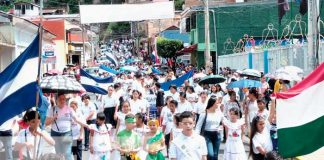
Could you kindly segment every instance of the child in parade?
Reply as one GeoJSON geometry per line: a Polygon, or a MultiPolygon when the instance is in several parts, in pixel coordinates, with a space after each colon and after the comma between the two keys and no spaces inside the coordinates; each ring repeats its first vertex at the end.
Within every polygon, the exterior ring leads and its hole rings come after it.
{"type": "Polygon", "coordinates": [[[195,133],[194,129],[195,123],[195,117],[192,113],[192,112],[185,111],[180,115],[180,119],[182,124],[183,130],[181,135],[180,135],[171,142],[170,147],[169,154],[169,158],[172,160],[207,160],[207,148],[205,138],[195,133]]]}
{"type": "Polygon", "coordinates": [[[245,151],[243,142],[244,130],[244,121],[239,119],[239,109],[235,107],[234,107],[229,110],[230,117],[230,121],[225,120],[224,123],[226,134],[226,141],[224,153],[224,160],[245,160],[247,159],[245,151]]]}
{"type": "Polygon", "coordinates": [[[178,113],[176,114],[175,114],[173,119],[174,125],[172,129],[171,134],[170,141],[171,141],[181,134],[182,132],[182,127],[179,125],[181,125],[180,122],[180,115],[182,114],[178,113]]]}
{"type": "MultiPolygon", "coordinates": [[[[73,120],[72,121],[72,134],[73,142],[72,151],[73,155],[76,155],[77,160],[82,160],[82,142],[84,135],[84,129],[81,125],[77,123],[73,120]]],[[[70,102],[70,107],[75,111],[76,117],[77,117],[82,120],[83,119],[83,115],[81,111],[78,107],[78,102],[73,100],[73,101],[70,102]]],[[[85,120],[84,123],[86,123],[85,120]]]]}
{"type": "Polygon", "coordinates": [[[250,155],[252,155],[252,159],[255,160],[264,160],[266,153],[272,151],[273,147],[272,144],[269,130],[265,127],[265,120],[264,118],[260,116],[257,116],[253,118],[251,126],[250,148],[250,155]]]}
{"type": "Polygon", "coordinates": [[[141,139],[137,133],[132,130],[136,127],[135,126],[136,120],[134,115],[132,114],[127,114],[125,117],[125,119],[126,129],[125,129],[121,131],[117,134],[117,141],[118,145],[117,149],[119,150],[121,156],[121,160],[140,160],[140,159],[137,154],[140,151],[141,147],[141,139]]]}
{"type": "Polygon", "coordinates": [[[261,98],[257,100],[258,109],[257,116],[262,116],[266,121],[269,117],[269,112],[266,108],[266,103],[265,99],[261,98]]]}
{"type": "Polygon", "coordinates": [[[176,113],[177,105],[178,107],[178,102],[174,100],[172,100],[170,101],[170,105],[169,107],[170,111],[164,115],[163,122],[162,121],[164,136],[165,134],[165,141],[167,148],[167,152],[169,149],[169,147],[171,135],[171,131],[173,127],[174,123],[173,125],[173,117],[176,113]]]}
{"type": "MultiPolygon", "coordinates": [[[[148,126],[144,124],[144,120],[145,116],[143,113],[138,113],[134,116],[136,117],[136,126],[134,130],[134,132],[135,132],[141,137],[141,141],[143,145],[144,143],[144,138],[145,136],[150,130],[148,126]]],[[[144,147],[142,147],[138,154],[138,155],[141,159],[145,159],[147,155],[147,154],[144,149],[144,147]]]]}
{"type": "Polygon", "coordinates": [[[150,120],[148,123],[149,129],[150,127],[150,132],[145,136],[144,145],[145,149],[148,153],[146,160],[164,160],[165,158],[162,152],[165,148],[165,145],[163,133],[159,129],[159,124],[158,120],[150,120]]]}
{"type": "Polygon", "coordinates": [[[23,129],[19,132],[14,148],[22,153],[22,157],[18,158],[21,159],[33,159],[34,157],[34,153],[36,153],[35,157],[39,158],[43,153],[42,154],[42,149],[39,149],[45,145],[45,142],[53,146],[55,145],[55,142],[53,138],[44,130],[43,131],[39,128],[40,122],[40,117],[37,111],[28,111],[26,114],[26,119],[29,127],[27,129],[23,129]],[[36,148],[36,152],[33,152],[34,148],[35,139],[36,137],[36,144],[40,144],[36,148]],[[37,117],[38,117],[36,120],[36,114],[38,114],[37,117]]]}
{"type": "Polygon", "coordinates": [[[130,103],[128,101],[124,101],[121,106],[121,112],[117,112],[117,117],[118,117],[116,129],[116,135],[121,131],[125,129],[126,128],[125,121],[125,116],[130,113],[131,113],[130,103]]]}
{"type": "Polygon", "coordinates": [[[102,112],[101,112],[97,114],[96,123],[97,124],[93,124],[89,127],[92,129],[90,133],[90,152],[91,154],[89,158],[91,160],[109,160],[110,158],[111,144],[110,137],[110,133],[112,126],[111,124],[107,124],[105,123],[106,119],[105,114],[102,112]]]}

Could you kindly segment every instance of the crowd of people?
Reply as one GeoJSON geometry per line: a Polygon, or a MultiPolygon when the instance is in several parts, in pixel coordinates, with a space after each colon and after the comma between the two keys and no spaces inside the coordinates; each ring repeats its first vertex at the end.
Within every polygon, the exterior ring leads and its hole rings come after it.
{"type": "MultiPolygon", "coordinates": [[[[35,156],[41,157],[47,153],[55,153],[62,156],[68,160],[75,159],[80,160],[84,158],[83,151],[89,151],[91,160],[125,159],[130,160],[163,160],[167,158],[172,160],[197,159],[217,160],[219,156],[220,144],[225,143],[224,155],[221,159],[228,160],[246,160],[249,156],[254,160],[259,160],[279,158],[278,152],[276,123],[275,104],[267,97],[269,90],[278,90],[277,82],[269,84],[264,75],[260,80],[263,86],[259,88],[237,88],[231,89],[227,88],[227,84],[242,78],[240,74],[227,68],[220,72],[228,79],[222,84],[200,84],[198,80],[193,78],[188,79],[180,86],[170,85],[168,90],[162,90],[161,84],[173,80],[194,68],[187,66],[177,77],[171,69],[161,75],[151,74],[144,74],[140,72],[117,75],[114,79],[114,83],[107,88],[108,95],[97,95],[89,93],[77,94],[68,94],[61,92],[54,94],[45,94],[50,104],[45,121],[45,130],[40,129],[40,116],[33,110],[26,112],[22,118],[15,117],[0,126],[0,135],[6,138],[2,139],[7,159],[13,159],[12,148],[17,151],[19,159],[31,159],[35,156]],[[42,148],[46,144],[56,149],[46,151],[42,148]],[[246,154],[245,143],[249,143],[250,154],[246,154]],[[18,124],[20,131],[14,131],[13,126],[18,124]],[[11,138],[15,133],[17,137],[15,140],[11,138]],[[33,147],[37,148],[35,153],[33,147]]],[[[284,90],[288,87],[282,81],[278,82],[283,85],[278,88],[284,90]]],[[[199,74],[200,70],[194,73],[199,74]]]]}

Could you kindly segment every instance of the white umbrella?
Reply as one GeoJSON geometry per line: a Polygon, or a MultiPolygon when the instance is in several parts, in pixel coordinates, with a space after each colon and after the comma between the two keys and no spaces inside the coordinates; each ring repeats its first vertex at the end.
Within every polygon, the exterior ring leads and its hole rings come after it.
{"type": "Polygon", "coordinates": [[[301,68],[294,66],[284,66],[286,67],[282,67],[276,70],[275,73],[278,73],[285,72],[299,75],[304,73],[304,72],[301,68]]]}
{"type": "Polygon", "coordinates": [[[207,76],[207,75],[201,72],[200,73],[196,73],[193,77],[193,79],[202,78],[206,76],[207,76]]]}
{"type": "Polygon", "coordinates": [[[85,91],[85,90],[82,86],[75,78],[71,78],[63,75],[57,75],[55,76],[50,76],[42,78],[40,85],[41,88],[44,93],[55,93],[59,92],[70,93],[75,93],[83,91],[85,91]]]}
{"type": "Polygon", "coordinates": [[[245,76],[249,76],[256,77],[260,78],[261,76],[261,72],[257,71],[259,70],[251,69],[245,69],[244,71],[243,69],[242,75],[245,76]]]}
{"type": "Polygon", "coordinates": [[[294,81],[298,82],[302,80],[302,78],[296,74],[292,73],[284,72],[279,72],[281,73],[276,73],[276,76],[275,74],[276,79],[288,80],[289,81],[294,81]]]}

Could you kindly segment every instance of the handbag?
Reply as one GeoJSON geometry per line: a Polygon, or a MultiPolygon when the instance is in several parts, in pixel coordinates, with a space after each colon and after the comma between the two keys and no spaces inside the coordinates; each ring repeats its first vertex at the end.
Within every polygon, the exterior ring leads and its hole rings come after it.
{"type": "MultiPolygon", "coordinates": [[[[205,127],[206,123],[207,115],[208,114],[206,110],[206,115],[205,115],[203,123],[200,131],[200,135],[203,136],[204,136],[205,132],[205,127]]],[[[201,117],[200,115],[199,117],[201,117]]]]}

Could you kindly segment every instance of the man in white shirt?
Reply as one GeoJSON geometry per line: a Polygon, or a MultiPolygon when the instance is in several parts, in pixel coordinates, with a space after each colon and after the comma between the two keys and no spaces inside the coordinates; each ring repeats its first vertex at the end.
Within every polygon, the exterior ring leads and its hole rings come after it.
{"type": "Polygon", "coordinates": [[[166,92],[164,99],[168,96],[170,96],[174,99],[173,100],[179,101],[180,100],[179,93],[177,91],[177,86],[173,85],[172,84],[169,88],[169,90],[170,91],[166,92]]]}
{"type": "Polygon", "coordinates": [[[119,101],[115,95],[114,94],[114,89],[111,85],[109,88],[108,86],[108,95],[103,96],[102,101],[103,107],[103,111],[106,117],[106,122],[104,123],[108,123],[110,124],[114,127],[116,127],[116,118],[117,120],[116,114],[118,111],[119,101]]]}
{"type": "Polygon", "coordinates": [[[185,111],[180,116],[180,120],[182,124],[183,129],[182,133],[171,142],[169,153],[169,158],[172,160],[207,160],[207,148],[205,140],[202,136],[199,135],[194,132],[195,120],[194,116],[191,112],[185,111]]]}

